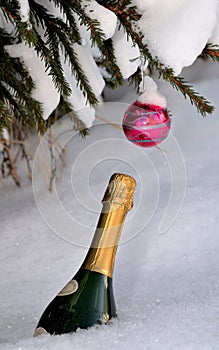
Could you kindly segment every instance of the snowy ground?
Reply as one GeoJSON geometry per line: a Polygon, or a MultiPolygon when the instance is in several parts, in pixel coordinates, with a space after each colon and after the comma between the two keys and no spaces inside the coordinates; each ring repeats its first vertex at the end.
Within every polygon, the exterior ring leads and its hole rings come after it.
{"type": "MultiPolygon", "coordinates": [[[[219,348],[218,329],[219,295],[219,208],[218,163],[219,139],[219,102],[218,98],[219,76],[219,67],[217,63],[207,64],[201,61],[192,68],[185,71],[190,80],[202,94],[209,98],[217,108],[214,116],[203,119],[187,101],[163,82],[161,88],[168,100],[168,106],[173,115],[172,132],[182,152],[187,174],[185,196],[182,208],[176,220],[166,232],[160,234],[159,227],[169,200],[171,189],[174,185],[182,195],[184,175],[181,170],[182,162],[173,164],[170,172],[167,161],[174,153],[177,160],[181,157],[178,149],[171,147],[171,137],[161,145],[161,150],[155,149],[142,151],[128,143],[117,128],[105,124],[94,127],[90,139],[84,140],[74,137],[68,144],[68,165],[63,174],[63,181],[57,184],[55,194],[47,193],[42,184],[35,184],[36,203],[31,185],[24,178],[22,188],[18,190],[10,180],[0,183],[1,197],[1,249],[1,268],[0,272],[1,292],[0,350],[49,350],[92,349],[215,350],[219,348]],[[94,327],[88,330],[81,330],[73,335],[32,337],[38,318],[46,305],[74,274],[85,256],[101,206],[99,202],[111,174],[117,171],[127,172],[136,176],[138,186],[134,208],[127,218],[118,252],[114,276],[114,288],[119,318],[113,320],[110,325],[94,327]],[[172,183],[170,179],[171,172],[175,176],[172,183]],[[119,141],[121,148],[115,147],[119,141]],[[90,192],[85,188],[88,183],[90,192]],[[36,202],[42,213],[37,210],[36,202]]],[[[128,103],[134,101],[134,95],[117,97],[128,103]]],[[[180,198],[176,197],[173,207],[180,205],[180,198]]],[[[117,123],[121,123],[122,115],[115,116],[117,123]]]]}

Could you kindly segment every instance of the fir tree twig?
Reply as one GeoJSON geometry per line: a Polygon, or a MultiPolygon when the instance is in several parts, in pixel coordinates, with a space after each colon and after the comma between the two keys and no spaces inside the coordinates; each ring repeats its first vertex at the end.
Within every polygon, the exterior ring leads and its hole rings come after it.
{"type": "Polygon", "coordinates": [[[219,47],[218,45],[214,45],[209,43],[210,44],[207,44],[202,53],[200,56],[202,58],[206,60],[207,59],[213,59],[211,60],[219,62],[219,47]]]}
{"type": "MultiPolygon", "coordinates": [[[[124,5],[124,1],[129,6],[131,2],[129,0],[117,1],[110,0],[105,6],[115,13],[129,36],[132,38],[133,42],[137,44],[143,56],[148,59],[152,68],[156,69],[160,77],[169,82],[173,87],[181,92],[185,98],[189,97],[191,103],[195,105],[198,111],[205,117],[207,113],[210,114],[214,111],[214,108],[208,100],[201,96],[195,91],[193,87],[186,82],[184,78],[175,76],[173,70],[161,63],[157,57],[153,57],[148,48],[143,35],[140,31],[135,31],[134,23],[141,17],[136,11],[136,7],[132,6],[127,8],[123,11],[121,6],[124,5]]],[[[104,7],[103,1],[100,2],[104,7]]]]}

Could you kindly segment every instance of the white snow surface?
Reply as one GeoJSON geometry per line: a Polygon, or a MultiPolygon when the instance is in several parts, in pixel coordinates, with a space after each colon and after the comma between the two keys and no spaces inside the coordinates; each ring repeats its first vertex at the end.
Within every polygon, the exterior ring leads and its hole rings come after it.
{"type": "MultiPolygon", "coordinates": [[[[1,287],[0,350],[56,350],[89,349],[131,350],[135,349],[160,350],[218,350],[219,270],[219,242],[218,229],[219,225],[218,202],[219,196],[218,175],[219,171],[218,152],[219,107],[218,96],[219,74],[218,63],[207,63],[200,60],[192,67],[183,72],[201,93],[210,98],[216,107],[216,111],[213,116],[203,119],[187,101],[167,84],[159,82],[160,90],[167,96],[168,106],[172,113],[172,135],[157,148],[142,150],[126,140],[121,130],[108,124],[94,126],[91,130],[91,135],[85,140],[77,136],[72,138],[67,149],[67,158],[68,164],[64,171],[62,181],[56,183],[56,193],[51,194],[46,191],[42,180],[37,186],[37,195],[44,205],[44,212],[50,216],[54,226],[63,231],[63,235],[56,235],[44,221],[38,210],[34,199],[32,187],[24,175],[21,189],[16,188],[12,180],[8,179],[0,182],[1,220],[0,252],[1,266],[0,275],[1,287]],[[137,181],[135,205],[128,215],[117,254],[114,275],[114,287],[118,316],[108,326],[95,326],[87,330],[82,330],[70,335],[54,336],[46,335],[36,338],[31,337],[42,312],[48,303],[75,273],[78,269],[85,255],[93,233],[101,206],[100,201],[110,176],[115,172],[125,172],[135,176],[137,181]],[[173,135],[180,148],[185,164],[187,175],[186,185],[187,189],[182,207],[174,224],[163,234],[159,233],[159,226],[170,196],[171,188],[171,175],[166,159],[176,152],[170,141],[173,135]],[[143,229],[135,235],[139,222],[144,223],[154,195],[150,187],[157,175],[159,183],[159,201],[151,219],[143,229]],[[65,223],[63,207],[71,218],[75,218],[88,228],[89,233],[85,238],[76,230],[77,224],[72,221],[70,233],[65,223]],[[144,208],[144,214],[138,217],[139,205],[144,208]],[[125,239],[128,232],[134,233],[132,239],[125,239]],[[62,207],[56,204],[57,194],[62,207]],[[84,244],[78,245],[72,242],[80,243],[84,238],[84,244]],[[115,147],[119,137],[120,147],[115,147]],[[145,182],[140,181],[141,176],[145,176],[145,182]],[[121,147],[125,151],[121,158],[121,147]],[[89,192],[86,186],[89,181],[89,192]],[[87,168],[92,164],[92,169],[87,168]]],[[[107,118],[122,123],[122,114],[113,115],[113,105],[109,106],[107,118]]],[[[123,101],[129,104],[136,100],[136,95],[130,92],[123,96],[123,101]]],[[[179,175],[176,182],[181,180],[179,175]]]]}

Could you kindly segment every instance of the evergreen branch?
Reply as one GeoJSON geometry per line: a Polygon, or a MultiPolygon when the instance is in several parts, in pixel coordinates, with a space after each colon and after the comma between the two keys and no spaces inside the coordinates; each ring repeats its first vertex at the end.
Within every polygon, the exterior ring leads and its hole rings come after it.
{"type": "Polygon", "coordinates": [[[27,111],[22,104],[18,102],[16,98],[14,96],[13,92],[4,85],[2,84],[0,84],[0,89],[3,93],[4,97],[5,105],[10,105],[11,111],[11,115],[9,116],[10,120],[16,112],[17,116],[19,114],[25,119],[27,118],[28,120],[29,118],[28,123],[32,125],[31,118],[30,120],[27,111]]]}
{"type": "Polygon", "coordinates": [[[214,107],[213,107],[208,100],[201,96],[194,90],[192,86],[187,83],[183,78],[174,76],[173,69],[166,67],[159,61],[157,57],[154,58],[151,54],[147,46],[143,41],[143,36],[141,32],[137,33],[133,28],[133,21],[134,20],[130,20],[130,14],[132,17],[132,19],[136,16],[135,9],[131,8],[131,15],[129,9],[127,11],[121,12],[119,8],[113,10],[115,10],[120,21],[123,25],[127,33],[132,39],[135,44],[137,44],[143,56],[149,60],[151,67],[156,69],[161,77],[167,81],[175,88],[181,92],[185,98],[189,97],[191,104],[194,104],[201,115],[205,116],[207,113],[210,114],[214,111],[214,107]]]}
{"type": "Polygon", "coordinates": [[[1,127],[8,126],[14,117],[23,118],[26,122],[28,124],[35,127],[34,123],[36,119],[41,119],[42,115],[42,111],[41,104],[31,97],[31,92],[34,87],[34,84],[32,79],[29,75],[28,71],[23,64],[18,58],[13,58],[10,56],[5,48],[6,43],[9,35],[2,29],[0,29],[0,76],[1,80],[0,87],[0,97],[1,103],[0,108],[1,118],[0,116],[1,122],[0,120],[1,127]]]}
{"type": "Polygon", "coordinates": [[[13,44],[14,40],[14,39],[11,34],[7,33],[4,29],[0,27],[0,50],[3,50],[3,48],[6,44],[7,45],[13,44]]]}
{"type": "MultiPolygon", "coordinates": [[[[46,9],[42,5],[36,4],[34,0],[31,0],[33,8],[31,7],[34,16],[46,29],[45,34],[46,40],[45,44],[42,40],[38,35],[39,40],[41,39],[41,50],[46,51],[44,57],[49,58],[52,54],[52,62],[50,59],[47,67],[52,65],[51,70],[51,74],[53,78],[59,76],[59,81],[54,80],[57,88],[60,87],[61,81],[65,82],[64,76],[62,72],[62,68],[59,51],[59,46],[65,54],[65,58],[69,58],[69,61],[71,65],[72,71],[76,78],[83,93],[87,98],[91,105],[98,103],[98,100],[93,92],[88,80],[79,63],[78,58],[73,48],[72,43],[72,34],[69,26],[60,19],[50,15],[46,9]],[[46,49],[48,45],[49,49],[46,49]],[[51,51],[51,54],[48,53],[51,51]]],[[[66,89],[66,82],[62,88],[62,94],[68,96],[71,92],[70,88],[66,89]]],[[[35,47],[37,50],[38,47],[35,42],[35,47]]]]}
{"type": "Polygon", "coordinates": [[[105,37],[103,32],[99,27],[100,23],[96,20],[92,20],[86,13],[81,7],[80,15],[81,23],[87,26],[90,30],[91,34],[91,38],[93,45],[97,45],[101,52],[103,57],[103,61],[105,62],[105,67],[109,68],[112,74],[112,79],[115,78],[118,85],[123,85],[124,82],[122,74],[119,67],[116,63],[116,57],[115,57],[113,44],[111,39],[105,40],[105,37]]]}
{"type": "MultiPolygon", "coordinates": [[[[6,110],[6,119],[0,121],[0,126],[7,127],[11,124],[12,120],[16,119],[22,123],[22,125],[26,126],[30,129],[38,129],[36,130],[42,133],[45,132],[46,123],[42,116],[42,111],[41,106],[39,102],[33,100],[32,108],[27,104],[21,102],[18,94],[15,94],[13,90],[1,84],[0,85],[0,89],[4,95],[4,106],[10,106],[10,109],[6,110]]],[[[1,109],[0,112],[3,117],[4,110],[5,109],[1,109]]]]}
{"type": "Polygon", "coordinates": [[[68,102],[65,98],[62,98],[61,105],[62,111],[70,117],[74,124],[74,130],[79,131],[80,136],[84,137],[90,135],[89,130],[84,122],[78,117],[77,112],[74,111],[73,108],[72,104],[68,102]]]}
{"type": "Polygon", "coordinates": [[[132,0],[127,0],[111,1],[107,1],[107,3],[106,4],[103,0],[101,1],[97,1],[102,4],[101,5],[106,7],[111,11],[115,13],[119,19],[119,20],[124,19],[131,21],[138,21],[141,17],[141,15],[137,13],[137,7],[132,5],[132,0]]]}
{"type": "Polygon", "coordinates": [[[19,10],[19,6],[17,1],[16,0],[12,2],[12,1],[5,0],[1,0],[0,2],[0,6],[2,10],[4,16],[6,20],[12,23],[14,23],[14,21],[19,21],[20,19],[19,10]]]}
{"type": "Polygon", "coordinates": [[[179,77],[174,75],[173,69],[163,66],[159,61],[155,60],[154,60],[153,64],[156,68],[159,74],[162,78],[170,83],[172,87],[181,92],[184,97],[190,99],[191,104],[196,106],[197,110],[202,116],[206,116],[206,114],[212,114],[215,108],[211,105],[211,104],[205,97],[200,95],[194,90],[193,86],[188,83],[183,77],[179,77]]]}
{"type": "Polygon", "coordinates": [[[71,32],[72,38],[74,41],[80,44],[81,42],[81,38],[74,15],[73,8],[74,10],[75,5],[78,5],[78,2],[73,0],[53,0],[55,5],[60,8],[60,9],[66,17],[67,21],[67,23],[71,32]]]}
{"type": "Polygon", "coordinates": [[[21,104],[25,109],[27,111],[28,117],[30,120],[29,114],[33,115],[34,114],[37,118],[41,118],[42,116],[42,110],[41,105],[39,102],[32,98],[31,94],[25,89],[25,85],[20,82],[21,81],[16,80],[14,76],[12,75],[9,79],[10,86],[7,87],[11,94],[15,97],[19,104],[21,104]]]}
{"type": "Polygon", "coordinates": [[[104,41],[104,35],[102,39],[102,34],[100,30],[97,28],[100,22],[92,20],[87,16],[86,20],[89,26],[91,33],[91,37],[93,41],[94,42],[92,43],[97,45],[101,52],[103,57],[102,57],[105,62],[105,66],[109,68],[112,74],[112,78],[116,79],[118,84],[121,85],[123,84],[123,77],[119,67],[116,63],[116,58],[114,53],[114,49],[112,41],[112,39],[109,39],[104,41]]]}
{"type": "Polygon", "coordinates": [[[21,30],[21,24],[20,27],[20,33],[22,33],[22,36],[25,41],[31,46],[35,49],[40,58],[44,61],[45,65],[45,70],[50,72],[47,74],[51,75],[54,85],[60,93],[62,93],[66,95],[70,95],[71,91],[70,87],[64,76],[63,70],[61,64],[61,63],[56,56],[54,58],[50,51],[45,45],[45,43],[34,27],[30,30],[25,30],[27,29],[21,30]]]}
{"type": "Polygon", "coordinates": [[[12,87],[1,84],[0,85],[0,89],[3,94],[4,98],[5,104],[10,106],[10,113],[8,116],[9,120],[15,117],[18,119],[22,119],[22,123],[34,128],[36,127],[36,121],[42,119],[42,108],[40,103],[32,98],[29,94],[23,94],[21,97],[20,88],[16,90],[15,91],[12,87]]]}
{"type": "Polygon", "coordinates": [[[34,90],[34,83],[32,77],[30,76],[28,71],[21,61],[17,58],[13,58],[11,62],[12,67],[12,71],[10,71],[8,78],[13,72],[13,78],[16,79],[18,78],[18,73],[19,71],[20,81],[23,87],[29,95],[31,92],[33,88],[34,90]]]}
{"type": "Polygon", "coordinates": [[[89,82],[79,62],[79,58],[76,53],[73,47],[66,37],[63,31],[57,32],[57,34],[59,39],[62,44],[65,51],[65,58],[69,60],[72,72],[72,73],[75,77],[81,90],[83,94],[87,99],[91,105],[94,105],[98,103],[98,99],[97,98],[93,92],[89,82]]]}
{"type": "Polygon", "coordinates": [[[189,97],[190,101],[193,106],[193,103],[196,107],[198,111],[202,116],[206,116],[207,112],[209,114],[213,113],[214,109],[215,109],[205,97],[201,96],[194,90],[192,86],[187,83],[182,77],[178,77],[171,75],[164,75],[165,73],[164,71],[162,76],[165,76],[165,80],[169,81],[172,86],[178,90],[180,90],[184,97],[189,97]]]}
{"type": "Polygon", "coordinates": [[[9,127],[11,121],[10,114],[9,110],[7,109],[5,104],[4,101],[5,100],[0,100],[0,131],[5,127],[9,127]]]}
{"type": "Polygon", "coordinates": [[[105,43],[102,45],[97,44],[102,54],[102,66],[106,68],[111,74],[111,79],[115,80],[114,81],[114,87],[123,85],[124,81],[121,71],[118,65],[115,63],[116,61],[112,39],[105,40],[105,43]]]}
{"type": "MultiPolygon", "coordinates": [[[[0,49],[1,54],[1,58],[0,63],[2,73],[1,76],[1,81],[4,81],[5,84],[11,86],[16,85],[18,89],[20,89],[22,94],[24,93],[28,98],[28,95],[34,87],[34,84],[32,79],[27,70],[20,60],[17,58],[11,58],[8,53],[3,47],[1,51],[0,49]]],[[[14,87],[16,91],[16,87],[14,86],[14,87]]]]}
{"type": "MultiPolygon", "coordinates": [[[[81,44],[81,38],[76,15],[81,25],[85,26],[90,32],[92,44],[100,49],[102,56],[99,63],[112,74],[112,79],[106,79],[106,84],[112,87],[123,84],[123,78],[116,61],[112,39],[106,40],[103,32],[100,28],[100,23],[96,20],[91,19],[87,13],[85,6],[80,0],[47,0],[58,6],[64,18],[54,16],[47,11],[46,6],[41,5],[35,0],[29,0],[30,10],[30,23],[21,22],[20,5],[19,0],[0,0],[1,10],[7,21],[13,24],[17,32],[17,38],[0,28],[0,75],[1,79],[0,90],[0,125],[6,124],[14,117],[23,118],[25,122],[33,126],[36,121],[41,129],[45,124],[41,117],[42,113],[41,105],[31,97],[31,92],[35,85],[24,65],[19,59],[11,58],[3,47],[12,44],[17,40],[23,40],[31,47],[36,50],[37,55],[44,61],[46,70],[52,78],[54,85],[63,96],[71,95],[71,90],[63,71],[61,51],[68,62],[82,92],[91,105],[95,105],[98,101],[80,64],[80,59],[73,43],[81,44]]],[[[195,105],[200,114],[212,113],[214,109],[208,101],[197,93],[191,85],[182,78],[174,76],[174,71],[160,62],[158,58],[153,56],[148,48],[145,39],[138,26],[138,21],[141,17],[131,0],[97,0],[98,3],[112,11],[118,17],[119,25],[123,27],[127,34],[139,48],[142,55],[149,60],[150,66],[158,72],[159,76],[170,83],[173,87],[181,92],[185,98],[189,98],[191,103],[195,105]]],[[[209,58],[219,62],[219,46],[208,44],[203,51],[201,57],[205,59],[209,58]]],[[[129,80],[137,82],[139,78],[138,70],[129,80]]]]}
{"type": "MultiPolygon", "coordinates": [[[[55,86],[64,96],[68,96],[72,92],[64,76],[60,56],[59,47],[64,51],[65,57],[71,62],[72,71],[79,83],[80,88],[91,104],[96,104],[98,101],[79,63],[77,55],[73,50],[72,41],[80,43],[81,41],[80,35],[74,19],[73,12],[69,10],[69,5],[66,1],[64,7],[69,23],[63,22],[61,18],[57,18],[49,14],[45,8],[34,0],[30,0],[30,19],[31,27],[26,23],[20,22],[19,6],[11,6],[5,7],[5,11],[6,15],[16,27],[19,37],[24,40],[35,49],[40,58],[44,60],[46,69],[52,77],[55,86]],[[39,26],[45,30],[44,41],[38,31],[39,26]],[[68,25],[71,21],[71,27],[68,25]]],[[[11,59],[9,55],[4,52],[7,56],[7,59],[1,55],[0,61],[1,67],[1,80],[4,84],[0,87],[2,100],[11,107],[10,112],[2,102],[0,111],[2,115],[1,120],[5,126],[4,118],[7,122],[13,116],[19,118],[23,118],[24,123],[28,121],[28,114],[32,120],[29,120],[30,126],[33,126],[33,119],[37,122],[38,128],[43,129],[45,124],[42,120],[42,110],[40,105],[30,95],[31,91],[34,86],[33,81],[19,59],[11,59]],[[7,67],[2,66],[2,62],[7,62],[7,67]],[[32,118],[34,111],[35,117],[32,118]]],[[[10,43],[13,44],[14,40],[7,33],[0,30],[0,39],[2,44],[2,48],[10,43]]]]}
{"type": "Polygon", "coordinates": [[[141,82],[142,78],[141,76],[141,72],[139,68],[138,68],[136,72],[128,78],[129,87],[130,85],[134,85],[134,87],[137,91],[139,90],[139,86],[141,82]]]}
{"type": "Polygon", "coordinates": [[[89,130],[86,126],[82,121],[79,117],[78,119],[77,113],[76,113],[73,111],[72,110],[69,114],[69,115],[71,119],[74,123],[74,130],[79,131],[80,136],[83,138],[89,135],[90,134],[89,130]]]}
{"type": "Polygon", "coordinates": [[[219,62],[219,47],[218,45],[208,44],[204,49],[201,55],[199,56],[204,59],[205,59],[205,60],[210,58],[211,59],[214,61],[215,61],[219,62]]]}
{"type": "Polygon", "coordinates": [[[154,60],[151,66],[155,66],[159,74],[162,78],[170,83],[172,87],[181,92],[184,97],[190,99],[191,104],[196,106],[197,110],[202,116],[206,116],[206,114],[212,114],[215,108],[211,105],[211,104],[205,97],[200,95],[194,90],[193,86],[186,82],[184,78],[183,77],[179,77],[174,75],[173,69],[166,67],[159,62],[158,60],[154,60]]]}
{"type": "Polygon", "coordinates": [[[98,103],[98,99],[97,98],[93,92],[89,82],[82,68],[81,67],[79,62],[79,58],[74,50],[73,46],[66,39],[66,37],[63,32],[62,32],[57,33],[57,34],[64,47],[66,56],[66,60],[68,57],[71,67],[72,73],[75,77],[82,92],[84,96],[86,96],[88,100],[91,105],[94,105],[98,103]]]}
{"type": "Polygon", "coordinates": [[[27,105],[30,101],[32,103],[33,100],[29,94],[29,92],[33,87],[33,83],[32,79],[28,76],[28,74],[27,70],[23,67],[21,62],[16,58],[11,58],[5,50],[3,49],[4,64],[1,63],[2,69],[4,69],[3,73],[1,77],[1,82],[6,86],[13,89],[15,94],[17,92],[20,97],[20,99],[27,102],[27,105]]]}
{"type": "Polygon", "coordinates": [[[129,7],[136,8],[132,3],[133,0],[108,0],[107,2],[104,0],[96,0],[98,3],[107,8],[112,10],[113,12],[117,12],[117,13],[121,12],[125,10],[129,7]]]}
{"type": "MultiPolygon", "coordinates": [[[[38,4],[33,0],[29,1],[30,7],[30,18],[32,26],[30,30],[25,23],[17,23],[19,33],[22,38],[31,46],[34,48],[41,59],[44,60],[45,64],[46,71],[49,71],[48,75],[51,75],[54,85],[57,89],[57,90],[66,95],[70,95],[71,91],[70,87],[64,76],[63,70],[58,51],[57,50],[50,52],[49,48],[48,48],[38,32],[35,26],[35,18],[38,22],[40,17],[43,19],[47,18],[48,21],[52,21],[56,18],[53,16],[48,14],[47,10],[42,6],[38,4]]],[[[54,49],[56,45],[53,45],[54,49]]],[[[56,42],[57,46],[59,44],[56,42]]]]}

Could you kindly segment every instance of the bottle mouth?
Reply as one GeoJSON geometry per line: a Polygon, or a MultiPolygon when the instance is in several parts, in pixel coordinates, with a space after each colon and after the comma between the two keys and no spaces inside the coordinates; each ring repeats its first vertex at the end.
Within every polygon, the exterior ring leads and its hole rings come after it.
{"type": "Polygon", "coordinates": [[[102,203],[114,203],[118,205],[125,206],[128,211],[132,208],[133,204],[134,193],[136,185],[136,181],[132,176],[125,174],[120,173],[116,173],[111,176],[111,177],[107,188],[103,198],[102,203]]]}

